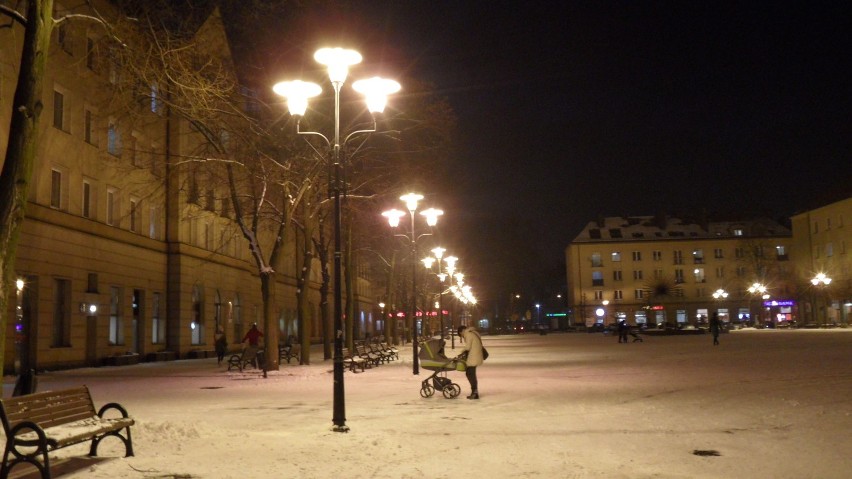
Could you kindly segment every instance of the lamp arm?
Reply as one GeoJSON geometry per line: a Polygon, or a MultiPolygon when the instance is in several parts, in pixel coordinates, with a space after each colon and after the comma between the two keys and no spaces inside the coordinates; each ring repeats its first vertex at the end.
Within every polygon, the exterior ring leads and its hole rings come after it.
{"type": "Polygon", "coordinates": [[[345,146],[350,140],[354,136],[362,134],[372,133],[377,131],[377,124],[374,117],[373,120],[371,129],[357,130],[350,133],[346,136],[342,144],[345,146]]]}

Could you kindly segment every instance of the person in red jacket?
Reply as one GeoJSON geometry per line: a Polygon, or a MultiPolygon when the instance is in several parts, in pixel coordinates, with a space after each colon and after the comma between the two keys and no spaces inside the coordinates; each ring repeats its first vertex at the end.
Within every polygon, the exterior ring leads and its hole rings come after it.
{"type": "Polygon", "coordinates": [[[257,327],[257,323],[254,323],[248,332],[247,332],[242,340],[242,342],[248,341],[249,345],[254,347],[258,347],[259,343],[259,339],[263,336],[263,333],[259,331],[257,327]]]}

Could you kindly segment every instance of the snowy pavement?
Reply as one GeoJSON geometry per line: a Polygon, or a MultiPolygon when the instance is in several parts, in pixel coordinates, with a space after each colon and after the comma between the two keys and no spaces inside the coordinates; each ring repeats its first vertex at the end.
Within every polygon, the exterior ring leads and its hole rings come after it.
{"type": "MultiPolygon", "coordinates": [[[[647,337],[643,343],[618,344],[615,337],[585,333],[483,337],[491,356],[479,370],[481,401],[466,400],[469,388],[463,372],[450,372],[448,376],[462,387],[460,399],[420,398],[420,383],[431,371],[412,376],[410,348],[403,348],[401,360],[361,373],[344,375],[348,434],[332,432],[332,366],[315,348],[310,366],[284,365],[264,379],[258,371],[228,372],[211,359],[49,372],[38,376],[39,391],[83,384],[90,386],[97,407],[109,401],[123,404],[138,423],[133,429],[135,458],[84,459],[88,445],[73,446],[56,452],[64,478],[450,478],[850,478],[852,447],[852,330],[740,331],[721,335],[721,345],[713,347],[710,335],[647,337]]],[[[102,456],[121,455],[121,444],[108,439],[100,446],[102,456]]],[[[10,394],[13,377],[4,380],[4,397],[10,394]]]]}

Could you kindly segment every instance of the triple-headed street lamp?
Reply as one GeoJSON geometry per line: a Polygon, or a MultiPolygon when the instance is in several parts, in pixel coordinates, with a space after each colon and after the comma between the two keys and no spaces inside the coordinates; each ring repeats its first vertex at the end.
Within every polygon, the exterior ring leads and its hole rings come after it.
{"type": "Polygon", "coordinates": [[[438,272],[437,275],[441,283],[441,288],[439,291],[438,309],[439,311],[440,335],[443,340],[444,333],[443,299],[443,284],[447,276],[448,275],[442,271],[442,261],[443,255],[446,249],[441,247],[436,247],[431,250],[435,257],[430,256],[426,257],[421,260],[426,268],[426,269],[431,271],[432,266],[437,263],[438,272]]]}
{"type": "MultiPolygon", "coordinates": [[[[747,290],[752,296],[758,296],[762,299],[768,299],[767,288],[764,284],[758,282],[754,282],[747,290]]],[[[757,318],[752,318],[756,326],[760,320],[760,313],[758,313],[757,318]]],[[[751,308],[749,308],[749,312],[751,315],[751,308]]],[[[761,307],[758,311],[762,310],[762,303],[761,307]]]]}
{"type": "MultiPolygon", "coordinates": [[[[832,282],[832,278],[827,276],[825,273],[817,273],[810,281],[812,285],[822,290],[823,290],[832,282]]],[[[814,308],[817,315],[817,323],[819,323],[820,316],[819,315],[819,309],[816,304],[814,308]]],[[[823,320],[822,324],[827,324],[827,311],[822,316],[823,320]]]]}
{"type": "Polygon", "coordinates": [[[372,128],[354,131],[348,134],[341,144],[340,137],[340,93],[348,74],[349,67],[361,62],[362,57],[357,51],[339,48],[322,48],[315,53],[314,60],[328,67],[328,75],[334,90],[334,133],[331,139],[319,132],[300,130],[300,122],[308,107],[309,98],[319,95],[323,89],[317,84],[298,80],[281,82],[274,85],[273,91],[286,98],[290,114],[296,118],[296,132],[300,135],[306,135],[306,141],[320,156],[324,156],[308,140],[308,136],[321,138],[331,151],[330,161],[333,171],[329,178],[329,189],[334,201],[333,221],[334,225],[334,328],[335,332],[334,345],[334,397],[333,430],[337,432],[349,432],[345,422],[344,374],[343,361],[343,332],[342,285],[341,194],[345,187],[342,174],[345,158],[341,158],[341,146],[345,147],[349,140],[355,136],[375,132],[377,128],[375,114],[383,111],[387,101],[387,96],[398,91],[401,86],[395,81],[377,77],[353,82],[353,88],[364,96],[372,118],[372,128]]]}
{"type": "MultiPolygon", "coordinates": [[[[412,295],[410,307],[410,312],[412,335],[413,363],[413,375],[419,375],[419,367],[416,310],[416,297],[417,241],[419,237],[431,235],[431,233],[424,233],[418,236],[416,229],[415,213],[417,212],[418,204],[424,197],[416,193],[409,193],[399,198],[405,202],[410,218],[410,228],[409,233],[396,235],[405,237],[409,240],[411,248],[412,278],[412,295]]],[[[425,218],[428,226],[433,227],[437,224],[438,218],[444,212],[434,208],[429,208],[420,212],[425,218]]],[[[382,213],[388,220],[391,227],[398,227],[401,218],[405,213],[395,208],[382,213]]]]}

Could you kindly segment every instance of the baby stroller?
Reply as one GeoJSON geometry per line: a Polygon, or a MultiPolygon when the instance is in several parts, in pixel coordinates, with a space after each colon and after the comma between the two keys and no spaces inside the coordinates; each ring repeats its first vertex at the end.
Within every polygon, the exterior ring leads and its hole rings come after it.
{"type": "Polygon", "coordinates": [[[434,371],[431,375],[422,381],[420,393],[422,397],[427,398],[433,396],[436,390],[441,391],[444,397],[448,399],[456,398],[461,392],[460,386],[450,380],[447,376],[446,371],[465,371],[467,365],[463,360],[447,358],[444,354],[445,341],[440,338],[433,338],[420,343],[420,351],[418,356],[420,365],[423,369],[434,371]]]}

